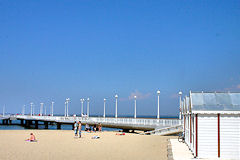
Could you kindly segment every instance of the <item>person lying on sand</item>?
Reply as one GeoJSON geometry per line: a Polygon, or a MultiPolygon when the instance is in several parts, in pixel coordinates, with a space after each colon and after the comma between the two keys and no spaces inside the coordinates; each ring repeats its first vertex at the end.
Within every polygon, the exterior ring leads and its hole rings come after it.
{"type": "Polygon", "coordinates": [[[25,141],[35,142],[36,141],[36,137],[35,136],[33,133],[30,133],[30,138],[25,141]]]}
{"type": "Polygon", "coordinates": [[[125,135],[125,133],[116,133],[116,135],[125,135]]]}

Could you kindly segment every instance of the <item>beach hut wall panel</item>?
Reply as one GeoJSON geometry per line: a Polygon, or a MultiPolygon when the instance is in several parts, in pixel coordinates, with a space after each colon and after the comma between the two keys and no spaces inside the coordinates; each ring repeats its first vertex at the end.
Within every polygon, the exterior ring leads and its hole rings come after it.
{"type": "Polygon", "coordinates": [[[228,158],[233,159],[237,157],[240,159],[240,119],[240,115],[220,115],[220,157],[223,158],[228,158]]]}
{"type": "Polygon", "coordinates": [[[198,153],[198,157],[205,158],[213,158],[217,157],[218,153],[218,132],[217,119],[217,115],[204,115],[198,114],[198,145],[197,151],[198,153]]]}
{"type": "Polygon", "coordinates": [[[202,93],[204,92],[196,93],[191,93],[190,91],[189,107],[185,106],[188,110],[182,115],[186,116],[185,135],[186,143],[189,147],[189,148],[193,153],[195,157],[202,158],[217,158],[236,159],[240,159],[240,93],[202,93]]]}

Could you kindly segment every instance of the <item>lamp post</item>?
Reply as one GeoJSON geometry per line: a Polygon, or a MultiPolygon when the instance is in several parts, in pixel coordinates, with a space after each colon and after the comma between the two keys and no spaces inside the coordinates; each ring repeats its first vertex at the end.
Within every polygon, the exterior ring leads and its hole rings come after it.
{"type": "Polygon", "coordinates": [[[87,117],[89,117],[89,103],[90,99],[88,97],[87,99],[87,117]]]}
{"type": "Polygon", "coordinates": [[[70,99],[71,98],[67,98],[66,100],[67,104],[66,109],[66,114],[67,118],[69,116],[68,112],[69,114],[68,110],[68,106],[70,99]]]}
{"type": "Polygon", "coordinates": [[[118,102],[117,104],[118,95],[116,93],[115,97],[116,99],[116,103],[115,114],[115,118],[117,118],[117,108],[118,102]]]}
{"type": "Polygon", "coordinates": [[[5,104],[3,107],[3,118],[5,115],[5,104]]]}
{"type": "Polygon", "coordinates": [[[22,111],[22,115],[26,114],[25,113],[25,105],[23,105],[22,111]]]}
{"type": "Polygon", "coordinates": [[[64,114],[66,118],[66,108],[67,102],[65,100],[65,113],[64,114]]]}
{"type": "Polygon", "coordinates": [[[159,108],[160,103],[159,102],[160,90],[157,91],[158,99],[158,108],[157,119],[161,118],[160,117],[160,106],[159,108]]]}
{"type": "Polygon", "coordinates": [[[32,117],[33,113],[33,103],[31,101],[30,106],[31,112],[30,114],[32,117]]]}
{"type": "Polygon", "coordinates": [[[81,118],[83,115],[83,107],[84,99],[80,99],[81,103],[81,118]]]}
{"type": "Polygon", "coordinates": [[[181,95],[182,97],[182,92],[180,90],[179,95],[179,118],[181,121],[182,117],[181,113],[182,115],[182,107],[181,102],[182,104],[181,95]]]}
{"type": "Polygon", "coordinates": [[[52,105],[51,116],[53,116],[53,108],[54,102],[52,100],[52,105]]]}
{"type": "Polygon", "coordinates": [[[44,115],[43,114],[43,104],[45,103],[40,103],[41,107],[40,105],[40,116],[44,115]]]}
{"type": "Polygon", "coordinates": [[[136,118],[136,102],[137,96],[134,96],[135,106],[134,114],[134,118],[136,118]]]}
{"type": "Polygon", "coordinates": [[[46,116],[47,114],[47,109],[46,108],[47,108],[45,104],[45,109],[44,115],[46,116]]]}
{"type": "Polygon", "coordinates": [[[104,97],[104,111],[103,116],[105,119],[105,109],[106,99],[104,97]]]}

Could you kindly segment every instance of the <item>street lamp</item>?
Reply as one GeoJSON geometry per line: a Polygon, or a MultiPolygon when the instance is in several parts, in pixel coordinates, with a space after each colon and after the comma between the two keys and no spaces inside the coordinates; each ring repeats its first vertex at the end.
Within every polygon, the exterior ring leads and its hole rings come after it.
{"type": "Polygon", "coordinates": [[[67,104],[66,111],[66,116],[68,117],[69,116],[68,111],[68,106],[70,99],[71,98],[67,98],[66,100],[67,104]]]}
{"type": "Polygon", "coordinates": [[[52,100],[52,109],[51,116],[53,116],[53,108],[54,102],[52,100]]]}
{"type": "Polygon", "coordinates": [[[87,117],[89,117],[89,103],[90,99],[88,97],[87,99],[87,117]]]}
{"type": "Polygon", "coordinates": [[[160,117],[160,108],[159,107],[160,103],[159,102],[160,90],[157,91],[158,97],[158,108],[157,119],[161,118],[160,117]]]}
{"type": "Polygon", "coordinates": [[[23,105],[22,111],[22,115],[26,114],[25,113],[25,105],[23,105]]]}
{"type": "Polygon", "coordinates": [[[84,99],[80,99],[81,103],[81,116],[83,116],[83,107],[84,99]]]}
{"type": "Polygon", "coordinates": [[[33,103],[31,101],[30,105],[31,107],[31,112],[30,114],[32,117],[33,113],[33,103]]]}
{"type": "Polygon", "coordinates": [[[179,95],[179,117],[180,121],[182,117],[181,115],[182,111],[182,105],[181,107],[182,99],[181,101],[182,93],[180,90],[179,95]]]}
{"type": "Polygon", "coordinates": [[[105,119],[105,107],[106,99],[104,97],[104,112],[103,116],[105,119]]]}
{"type": "Polygon", "coordinates": [[[42,115],[43,111],[43,104],[45,103],[40,103],[41,107],[40,105],[40,114],[42,117],[43,113],[42,115]]]}
{"type": "Polygon", "coordinates": [[[135,106],[134,118],[136,118],[136,102],[137,96],[134,96],[135,106]]]}
{"type": "Polygon", "coordinates": [[[117,118],[117,103],[118,95],[116,93],[115,97],[116,99],[116,103],[115,114],[115,118],[117,118]]]}
{"type": "Polygon", "coordinates": [[[66,118],[66,109],[67,111],[66,107],[67,103],[65,100],[65,114],[64,114],[66,118]]]}

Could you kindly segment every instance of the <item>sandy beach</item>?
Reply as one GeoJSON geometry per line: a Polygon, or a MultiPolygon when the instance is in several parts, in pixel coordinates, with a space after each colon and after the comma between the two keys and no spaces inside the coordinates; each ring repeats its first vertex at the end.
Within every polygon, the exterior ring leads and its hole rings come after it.
{"type": "Polygon", "coordinates": [[[167,139],[170,137],[159,136],[155,136],[143,135],[128,133],[124,136],[120,136],[114,135],[118,132],[110,132],[92,133],[82,132],[82,138],[74,138],[74,134],[73,131],[65,130],[0,130],[0,160],[24,160],[28,159],[43,160],[63,160],[67,159],[72,160],[78,159],[87,160],[127,160],[131,159],[142,160],[167,160],[167,139]],[[36,142],[28,142],[24,140],[30,137],[28,136],[31,132],[35,134],[38,141],[36,142]],[[100,136],[100,139],[92,139],[90,138],[96,135],[100,136]]]}

